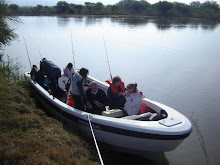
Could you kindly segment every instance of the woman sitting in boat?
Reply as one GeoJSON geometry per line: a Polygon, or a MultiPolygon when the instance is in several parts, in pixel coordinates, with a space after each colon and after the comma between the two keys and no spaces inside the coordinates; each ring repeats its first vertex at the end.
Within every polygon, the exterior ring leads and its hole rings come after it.
{"type": "Polygon", "coordinates": [[[143,95],[142,92],[138,91],[137,88],[137,83],[131,83],[127,85],[127,91],[125,93],[126,102],[125,103],[124,109],[127,113],[129,115],[138,115],[140,111],[140,109],[142,105],[142,99],[143,95]]]}
{"type": "Polygon", "coordinates": [[[111,81],[107,81],[110,85],[110,87],[108,89],[107,94],[109,101],[109,108],[112,109],[123,109],[126,99],[125,99],[123,91],[124,93],[125,91],[124,82],[122,82],[120,77],[118,76],[117,76],[112,79],[112,83],[111,81]]]}
{"type": "Polygon", "coordinates": [[[83,90],[84,86],[84,83],[88,75],[89,71],[89,70],[85,68],[82,68],[78,71],[80,72],[76,72],[73,77],[72,82],[72,96],[74,101],[75,107],[76,108],[80,110],[84,110],[84,103],[86,104],[87,108],[87,109],[91,109],[92,108],[90,102],[89,103],[88,99],[83,90]]]}
{"type": "Polygon", "coordinates": [[[63,76],[67,77],[71,80],[69,81],[72,82],[73,75],[75,74],[75,69],[74,71],[73,64],[72,63],[68,63],[68,64],[64,70],[64,72],[63,76]]]}
{"type": "Polygon", "coordinates": [[[91,113],[97,114],[101,115],[103,110],[104,112],[105,110],[105,106],[108,105],[108,99],[105,93],[102,89],[98,88],[97,83],[94,81],[90,83],[90,88],[86,91],[86,95],[90,102],[92,106],[91,113]]]}

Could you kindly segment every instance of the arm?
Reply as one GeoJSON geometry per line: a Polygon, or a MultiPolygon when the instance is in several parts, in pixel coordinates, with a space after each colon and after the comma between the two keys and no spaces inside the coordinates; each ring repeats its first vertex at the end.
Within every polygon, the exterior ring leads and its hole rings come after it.
{"type": "Polygon", "coordinates": [[[101,99],[102,97],[102,102],[101,103],[105,105],[108,105],[108,99],[104,91],[100,89],[101,99]]]}
{"type": "Polygon", "coordinates": [[[87,88],[86,95],[86,96],[89,102],[92,103],[93,100],[91,98],[91,92],[90,87],[88,90],[87,88]]]}
{"type": "Polygon", "coordinates": [[[84,102],[87,103],[88,101],[88,99],[85,94],[83,90],[83,81],[79,81],[78,80],[77,85],[79,89],[80,95],[81,95],[84,102]]]}
{"type": "Polygon", "coordinates": [[[63,72],[64,70],[64,75],[63,73],[64,77],[67,77],[67,68],[64,68],[63,72]]]}

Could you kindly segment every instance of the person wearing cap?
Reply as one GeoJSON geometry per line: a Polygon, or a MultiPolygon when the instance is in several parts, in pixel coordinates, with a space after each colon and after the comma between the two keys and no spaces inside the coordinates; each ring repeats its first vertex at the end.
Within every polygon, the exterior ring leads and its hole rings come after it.
{"type": "Polygon", "coordinates": [[[91,113],[97,114],[101,115],[102,113],[102,111],[106,111],[105,106],[108,105],[108,99],[105,93],[102,89],[98,88],[98,86],[96,82],[94,81],[90,83],[90,88],[86,91],[86,95],[88,99],[92,106],[91,113]]]}

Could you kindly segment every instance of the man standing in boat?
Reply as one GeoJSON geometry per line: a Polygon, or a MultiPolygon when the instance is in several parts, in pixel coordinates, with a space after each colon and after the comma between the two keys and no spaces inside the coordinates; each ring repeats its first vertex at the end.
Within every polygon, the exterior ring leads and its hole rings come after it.
{"type": "Polygon", "coordinates": [[[87,108],[87,109],[91,109],[92,107],[89,101],[88,100],[88,99],[84,92],[83,87],[84,89],[84,84],[89,72],[89,70],[85,68],[82,68],[78,71],[80,72],[76,72],[73,77],[72,82],[72,96],[74,101],[75,107],[76,108],[80,110],[84,110],[84,103],[86,104],[87,108]]]}

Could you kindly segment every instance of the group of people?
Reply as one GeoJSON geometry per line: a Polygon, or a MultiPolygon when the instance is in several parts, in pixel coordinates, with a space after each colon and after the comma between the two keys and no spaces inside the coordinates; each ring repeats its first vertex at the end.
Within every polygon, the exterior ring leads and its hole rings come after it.
{"type": "MultiPolygon", "coordinates": [[[[125,115],[135,115],[139,114],[142,104],[142,100],[143,94],[137,90],[137,83],[130,83],[125,87],[124,83],[118,75],[112,79],[105,81],[110,85],[107,91],[107,95],[98,85],[95,81],[90,82],[89,87],[85,92],[84,87],[87,80],[87,77],[89,73],[89,70],[85,68],[81,68],[77,73],[74,69],[72,63],[69,63],[64,70],[64,74],[62,76],[68,77],[71,83],[71,90],[75,108],[81,110],[85,110],[88,112],[98,114],[102,114],[102,112],[106,110],[106,106],[109,106],[110,109],[120,109],[124,110],[125,115]]],[[[31,77],[42,86],[46,89],[47,88],[51,89],[52,92],[55,97],[59,95],[61,89],[58,86],[58,78],[61,77],[61,72],[60,68],[50,61],[45,58],[40,62],[40,70],[34,65],[31,72],[31,77]],[[44,75],[46,75],[49,82],[49,87],[45,84],[44,75]]]]}

